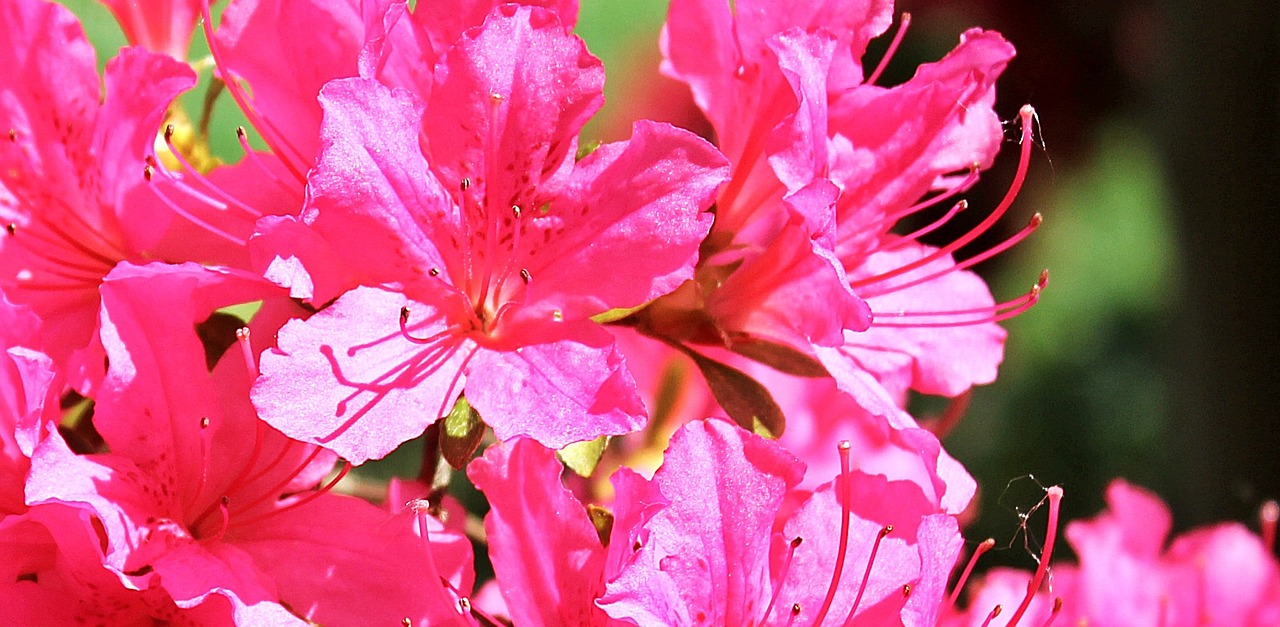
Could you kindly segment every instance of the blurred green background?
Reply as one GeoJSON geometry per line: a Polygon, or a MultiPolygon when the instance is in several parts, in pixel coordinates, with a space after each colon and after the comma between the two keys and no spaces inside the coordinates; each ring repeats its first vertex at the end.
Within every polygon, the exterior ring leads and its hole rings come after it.
{"type": "MultiPolygon", "coordinates": [[[[973,245],[978,250],[1015,231],[1037,210],[1047,222],[1030,241],[979,267],[1000,300],[1026,291],[1043,267],[1052,270],[1052,283],[1036,309],[1006,324],[1011,333],[1000,381],[977,391],[965,419],[944,443],[974,474],[981,485],[978,517],[965,533],[972,543],[989,536],[1015,548],[990,559],[1028,567],[1015,509],[1025,510],[1039,498],[1035,483],[1064,485],[1067,518],[1089,517],[1101,509],[1105,485],[1116,476],[1155,490],[1172,504],[1178,529],[1223,519],[1250,521],[1263,499],[1280,495],[1280,414],[1276,399],[1277,236],[1280,98],[1280,11],[1274,3],[1138,2],[1003,0],[911,0],[897,7],[913,14],[914,24],[880,84],[904,81],[919,63],[942,57],[971,25],[1000,30],[1020,51],[999,85],[998,112],[1008,121],[1028,101],[1037,107],[1044,149],[1036,151],[1029,181],[1004,229],[973,245]]],[[[667,4],[659,0],[583,0],[579,32],[608,67],[607,106],[587,130],[587,139],[611,140],[627,136],[632,118],[651,117],[706,131],[682,87],[658,76],[657,35],[667,4]]],[[[82,16],[103,60],[124,41],[107,13],[93,0],[67,1],[82,16]]],[[[970,197],[970,220],[995,205],[1011,179],[1016,157],[1009,149],[970,197]]],[[[222,98],[215,116],[214,150],[233,159],[239,151],[229,130],[242,121],[228,98],[222,98]]],[[[870,60],[883,53],[884,41],[872,45],[870,60]]],[[[197,110],[203,94],[193,94],[188,107],[197,110]]],[[[192,54],[204,54],[199,36],[192,54]]]]}

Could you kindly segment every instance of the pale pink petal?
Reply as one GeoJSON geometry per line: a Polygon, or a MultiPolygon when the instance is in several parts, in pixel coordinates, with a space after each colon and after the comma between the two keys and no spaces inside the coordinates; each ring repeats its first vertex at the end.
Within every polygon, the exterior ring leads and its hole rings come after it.
{"type": "Polygon", "coordinates": [[[399,329],[400,308],[410,305],[414,319],[432,321],[410,329],[419,338],[444,330],[435,308],[409,301],[401,294],[363,286],[345,294],[337,302],[307,320],[292,320],[279,331],[278,347],[261,355],[261,375],[253,389],[253,403],[264,420],[292,438],[320,444],[355,464],[386,455],[404,441],[413,438],[452,407],[451,389],[456,396],[467,380],[460,372],[464,356],[471,348],[468,340],[448,340],[428,347],[406,340],[399,329]]]}
{"type": "MultiPolygon", "coordinates": [[[[1002,358],[1006,331],[993,321],[968,324],[938,324],[954,321],[980,320],[995,303],[984,281],[968,270],[954,270],[954,263],[948,254],[909,272],[854,290],[865,296],[873,314],[872,328],[862,333],[846,335],[846,354],[876,375],[894,395],[904,394],[908,388],[922,393],[955,396],[973,386],[993,382],[1002,358]],[[902,317],[899,313],[953,312],[978,309],[976,314],[902,317]],[[901,290],[896,287],[935,274],[939,276],[901,290]],[[903,326],[914,322],[928,323],[936,326],[903,326]]],[[[910,241],[889,240],[893,244],[861,260],[860,265],[850,271],[849,278],[855,283],[930,256],[936,249],[910,241]]]]}
{"type": "Polygon", "coordinates": [[[363,284],[370,285],[379,282],[426,283],[429,269],[448,269],[437,248],[456,219],[449,215],[450,204],[444,191],[428,169],[414,129],[422,123],[422,105],[409,93],[391,90],[369,79],[338,80],[326,85],[319,98],[325,114],[322,132],[323,148],[319,161],[308,177],[309,199],[301,220],[315,228],[335,250],[341,251],[344,263],[359,271],[363,284]]]}
{"type": "Polygon", "coordinates": [[[484,521],[491,558],[506,607],[511,618],[520,625],[603,625],[608,617],[593,603],[604,591],[603,566],[605,551],[583,505],[561,483],[562,466],[553,451],[525,438],[518,438],[508,444],[490,447],[483,457],[472,462],[467,474],[486,495],[491,508],[484,521]]]}
{"type": "Polygon", "coordinates": [[[634,383],[608,333],[590,323],[579,323],[571,339],[531,345],[506,351],[479,350],[468,371],[476,373],[467,380],[466,397],[502,441],[521,435],[530,437],[549,447],[557,449],[574,442],[591,440],[603,435],[616,435],[635,431],[644,425],[647,414],[635,390],[634,383]]]}
{"type": "Polygon", "coordinates": [[[609,583],[599,605],[614,618],[630,619],[642,625],[689,624],[696,623],[738,625],[760,619],[772,591],[769,579],[770,529],[784,495],[799,481],[804,466],[778,446],[721,420],[705,420],[688,424],[673,436],[663,464],[653,479],[670,505],[654,514],[646,526],[651,533],[633,560],[609,583]]]}

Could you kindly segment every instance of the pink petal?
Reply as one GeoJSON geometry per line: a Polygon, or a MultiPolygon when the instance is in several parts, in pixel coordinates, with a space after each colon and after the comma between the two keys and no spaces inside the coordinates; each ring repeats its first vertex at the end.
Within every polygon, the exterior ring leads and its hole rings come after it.
{"type": "MultiPolygon", "coordinates": [[[[294,612],[313,622],[324,624],[398,624],[407,616],[416,624],[438,624],[457,615],[455,601],[440,584],[440,575],[461,563],[471,564],[470,545],[461,535],[434,527],[429,540],[434,558],[427,555],[427,543],[413,532],[413,516],[391,517],[373,505],[349,496],[325,495],[303,506],[276,514],[259,524],[230,533],[226,540],[252,558],[252,564],[278,588],[280,597],[294,612]],[[430,572],[430,564],[439,564],[439,572],[430,572]]],[[[469,593],[472,576],[468,576],[461,594],[469,593]]]]}
{"type": "Polygon", "coordinates": [[[460,371],[465,355],[472,349],[465,339],[428,348],[404,339],[399,329],[399,309],[410,305],[414,319],[432,320],[431,325],[411,329],[419,338],[445,330],[435,307],[410,302],[402,294],[362,286],[343,295],[337,302],[308,319],[291,321],[278,333],[278,347],[261,355],[261,375],[253,387],[253,403],[264,420],[290,437],[323,445],[354,464],[385,456],[401,443],[415,437],[451,407],[450,389],[455,396],[467,380],[460,371]]]}
{"type": "Polygon", "coordinates": [[[360,272],[363,284],[394,281],[427,283],[427,269],[447,267],[436,247],[450,231],[449,201],[442,187],[429,172],[414,130],[422,124],[422,105],[409,93],[391,90],[369,79],[338,80],[326,85],[319,98],[325,113],[322,131],[323,151],[308,180],[309,201],[301,219],[315,228],[342,257],[342,261],[360,272]]]}
{"type": "Polygon", "coordinates": [[[615,308],[631,308],[671,291],[692,275],[698,247],[711,225],[712,217],[706,211],[729,170],[723,156],[706,142],[685,131],[663,124],[644,121],[635,123],[631,140],[600,147],[576,165],[564,199],[557,201],[535,224],[549,245],[533,248],[526,265],[533,279],[529,289],[530,308],[547,316],[552,305],[568,319],[587,317],[615,308]],[[626,271],[611,270],[625,266],[626,271]]]}
{"type": "MultiPolygon", "coordinates": [[[[993,382],[1002,359],[1006,332],[994,322],[948,326],[896,327],[874,323],[865,333],[847,335],[846,354],[865,366],[895,394],[903,394],[908,387],[922,393],[955,396],[973,386],[993,382]]],[[[869,287],[877,292],[888,292],[866,297],[875,319],[889,324],[958,319],[973,320],[983,315],[895,318],[895,312],[951,311],[990,308],[995,303],[984,281],[968,270],[952,270],[955,262],[947,255],[914,270],[869,287]],[[901,290],[892,287],[935,273],[942,275],[901,290]]],[[[886,272],[918,260],[934,252],[933,248],[907,241],[892,240],[892,249],[873,253],[848,275],[852,281],[886,272]]]]}
{"type": "Polygon", "coordinates": [[[472,363],[466,389],[467,398],[502,441],[523,435],[534,439],[551,448],[558,449],[571,443],[635,431],[644,425],[647,415],[630,376],[608,333],[591,323],[580,323],[571,339],[529,345],[513,350],[479,350],[472,363]]]}
{"type": "Polygon", "coordinates": [[[583,505],[561,484],[562,465],[552,451],[528,439],[519,438],[504,445],[490,447],[483,457],[472,462],[468,469],[469,478],[487,495],[491,509],[484,522],[497,580],[510,617],[520,625],[604,625],[608,619],[593,603],[604,592],[603,565],[605,551],[583,505]]]}
{"type": "Polygon", "coordinates": [[[769,580],[770,529],[785,493],[800,480],[803,466],[778,446],[721,420],[705,420],[688,424],[673,436],[663,464],[653,479],[671,505],[656,513],[647,525],[651,535],[634,558],[609,585],[599,605],[614,618],[630,619],[642,625],[703,623],[732,625],[747,624],[762,613],[772,591],[769,580]]]}
{"type": "Polygon", "coordinates": [[[200,0],[153,0],[140,2],[136,0],[101,0],[115,16],[130,43],[164,54],[180,61],[186,60],[190,40],[200,14],[200,0]]]}
{"type": "Polygon", "coordinates": [[[496,204],[491,210],[507,210],[513,202],[531,210],[543,204],[558,171],[572,163],[578,134],[582,126],[601,105],[604,74],[601,62],[587,52],[583,42],[566,31],[554,12],[539,8],[502,4],[479,28],[466,33],[440,62],[424,128],[433,165],[442,180],[455,184],[468,176],[476,187],[474,194],[496,204]]]}

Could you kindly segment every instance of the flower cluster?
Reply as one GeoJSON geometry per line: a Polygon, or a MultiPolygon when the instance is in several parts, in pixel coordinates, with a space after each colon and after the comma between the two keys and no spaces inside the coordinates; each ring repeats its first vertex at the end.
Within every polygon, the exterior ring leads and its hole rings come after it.
{"type": "Polygon", "coordinates": [[[971,387],[994,380],[1006,337],[999,323],[1034,306],[1049,278],[1044,273],[1025,294],[999,303],[971,268],[1031,235],[1041,217],[999,243],[957,259],[1011,211],[1032,157],[1034,110],[1024,106],[1014,124],[1019,167],[1004,199],[966,232],[940,245],[928,236],[968,207],[963,198],[1007,141],[995,109],[995,83],[1015,51],[997,32],[969,29],[951,52],[894,87],[878,84],[910,22],[904,13],[882,61],[864,68],[864,53],[895,21],[889,0],[672,0],[661,40],[664,74],[685,84],[714,133],[714,142],[663,122],[635,121],[628,140],[588,146],[578,136],[603,103],[604,66],[574,33],[577,0],[230,0],[216,21],[207,0],[105,1],[131,42],[98,73],[95,53],[70,11],[43,0],[0,0],[0,221],[0,392],[0,606],[15,624],[470,625],[987,625],[1079,620],[1093,624],[1236,625],[1280,623],[1280,571],[1273,556],[1274,514],[1265,540],[1233,525],[1192,533],[1163,548],[1170,517],[1154,497],[1117,482],[1099,519],[1066,528],[1080,565],[1049,568],[1061,489],[1048,489],[1049,539],[1035,574],[994,571],[958,606],[962,517],[978,487],[938,441],[949,420],[922,425],[907,411],[913,395],[943,396],[961,407],[971,387]],[[213,98],[232,98],[248,121],[235,164],[211,155],[204,120],[176,100],[205,74],[213,98]],[[423,462],[418,478],[375,482],[357,468],[413,443],[423,462]],[[449,489],[469,481],[488,501],[482,525],[449,489]],[[185,52],[199,25],[211,56],[189,64],[185,52]],[[494,571],[476,581],[477,547],[494,571]]]}

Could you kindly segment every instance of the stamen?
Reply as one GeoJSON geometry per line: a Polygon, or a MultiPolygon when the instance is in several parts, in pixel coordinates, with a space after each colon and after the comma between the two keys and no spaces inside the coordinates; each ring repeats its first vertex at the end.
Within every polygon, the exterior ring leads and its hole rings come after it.
{"type": "Polygon", "coordinates": [[[868,298],[902,290],[930,281],[947,274],[963,270],[973,266],[997,255],[1016,245],[1036,231],[1043,222],[1042,214],[1036,213],[1025,227],[1002,242],[974,256],[948,267],[904,283],[883,287],[878,290],[869,290],[858,293],[861,297],[868,298]]]}
{"type": "Polygon", "coordinates": [[[789,572],[789,568],[797,548],[803,543],[803,538],[798,536],[788,543],[788,551],[779,572],[770,600],[763,613],[759,624],[766,624],[774,606],[777,601],[783,585],[789,572]]]}
{"type": "MultiPolygon", "coordinates": [[[[188,162],[172,141],[174,125],[168,124],[164,136],[168,151],[180,165],[187,176],[219,198],[214,198],[200,191],[190,184],[171,175],[165,170],[159,167],[152,156],[148,155],[146,159],[148,165],[165,174],[167,179],[180,191],[218,211],[226,211],[230,208],[237,209],[248,218],[254,219],[262,217],[262,213],[236,198],[211,181],[201,172],[188,162]]],[[[259,165],[265,170],[265,165],[259,165]]]]}
{"type": "Polygon", "coordinates": [[[306,184],[306,177],[304,173],[309,167],[299,150],[288,141],[285,135],[255,110],[248,102],[248,97],[243,88],[224,62],[225,56],[213,33],[213,24],[209,0],[202,0],[200,4],[204,34],[216,66],[223,75],[223,80],[228,92],[249,121],[259,132],[275,154],[279,157],[283,165],[302,183],[306,184]]]}
{"type": "Polygon", "coordinates": [[[889,63],[902,41],[911,22],[911,13],[904,12],[901,16],[899,27],[894,37],[877,67],[864,83],[868,85],[874,85],[877,81],[889,63]]]}
{"type": "Polygon", "coordinates": [[[1050,627],[1050,626],[1061,612],[1064,602],[1062,597],[1056,597],[1053,603],[1053,607],[1049,616],[1042,624],[1041,627],[1050,627]]]}
{"type": "Polygon", "coordinates": [[[951,399],[939,417],[921,426],[933,434],[940,440],[944,438],[959,424],[968,409],[972,395],[972,388],[951,399]]]}
{"type": "Polygon", "coordinates": [[[878,533],[869,556],[862,580],[852,606],[843,623],[847,625],[851,623],[866,589],[875,559],[882,541],[893,529],[892,525],[887,525],[878,533]]]}
{"type": "Polygon", "coordinates": [[[1002,605],[997,604],[991,611],[986,618],[980,627],[988,627],[992,621],[1002,613],[1002,605]]]}
{"type": "Polygon", "coordinates": [[[455,325],[450,325],[443,330],[424,338],[415,337],[410,334],[407,325],[410,314],[410,307],[404,306],[400,309],[399,316],[399,324],[401,336],[416,344],[432,344],[459,332],[461,329],[455,325]]]}
{"type": "Polygon", "coordinates": [[[912,588],[910,584],[903,584],[902,592],[904,599],[909,599],[912,592],[912,588]]]}
{"type": "Polygon", "coordinates": [[[995,546],[995,539],[989,538],[982,542],[976,547],[960,577],[957,581],[949,598],[947,606],[948,611],[955,606],[959,596],[974,568],[978,559],[986,552],[995,546]]]}
{"type": "Polygon", "coordinates": [[[200,428],[203,430],[208,429],[211,423],[209,417],[205,416],[200,419],[200,428]]]}
{"type": "Polygon", "coordinates": [[[1036,111],[1029,105],[1024,105],[1020,111],[1022,130],[1020,157],[1019,164],[1013,180],[1004,197],[993,211],[980,223],[968,232],[947,245],[938,249],[931,254],[881,274],[851,282],[851,286],[855,288],[864,287],[896,277],[926,266],[936,260],[953,253],[977,238],[988,230],[1007,212],[1020,191],[1029,168],[1033,143],[1031,121],[1036,111]]]}
{"type": "Polygon", "coordinates": [[[339,472],[334,476],[332,480],[322,487],[282,507],[264,513],[244,521],[240,521],[240,525],[249,525],[258,523],[269,518],[301,507],[315,500],[331,491],[350,471],[351,465],[344,462],[339,472]]]}
{"type": "MultiPolygon", "coordinates": [[[[292,186],[279,176],[277,171],[267,165],[249,143],[246,130],[243,126],[237,126],[235,131],[238,140],[246,159],[250,161],[281,189],[286,192],[293,193],[296,186],[292,186]]],[[[262,213],[254,210],[254,213],[261,217],[262,213]]]]}
{"type": "MultiPolygon", "coordinates": [[[[980,164],[975,162],[971,165],[965,178],[956,184],[935,195],[922,200],[908,207],[878,219],[866,227],[867,230],[872,230],[891,227],[903,218],[938,204],[958,194],[968,191],[980,178],[980,164]]],[[[962,209],[967,208],[967,201],[962,209]]]]}
{"type": "Polygon", "coordinates": [[[1038,567],[1027,587],[1027,592],[1018,608],[1008,623],[1006,627],[1014,627],[1026,611],[1044,579],[1051,559],[1056,537],[1061,499],[1064,491],[1058,486],[1052,486],[1047,491],[1047,498],[1049,502],[1049,516],[1045,546],[1040,557],[1038,567]]]}
{"type": "Polygon", "coordinates": [[[851,468],[850,456],[851,444],[848,440],[843,440],[838,443],[838,450],[841,466],[841,472],[837,479],[840,492],[842,516],[838,549],[835,567],[827,593],[813,623],[816,626],[820,625],[829,611],[840,582],[848,547],[850,526],[851,468]]]}
{"type": "Polygon", "coordinates": [[[250,339],[251,330],[247,327],[242,327],[236,330],[237,343],[239,344],[249,377],[252,380],[257,378],[259,374],[250,339]]]}
{"type": "Polygon", "coordinates": [[[897,249],[915,241],[939,228],[945,224],[958,213],[968,208],[968,201],[962,199],[956,203],[941,217],[928,225],[906,235],[894,243],[884,247],[880,250],[888,251],[897,249]]]}
{"type": "Polygon", "coordinates": [[[220,525],[218,531],[210,538],[215,541],[220,541],[224,536],[229,526],[229,505],[230,501],[229,497],[224,495],[218,501],[217,507],[221,517],[220,525]]]}
{"type": "Polygon", "coordinates": [[[1041,274],[1036,284],[1026,293],[1019,297],[993,306],[961,310],[926,312],[908,312],[904,311],[884,313],[875,312],[873,325],[881,327],[908,328],[951,327],[993,323],[997,323],[1020,315],[1037,304],[1043,290],[1048,285],[1049,273],[1046,268],[1041,274]],[[903,318],[922,317],[956,317],[958,316],[978,316],[972,319],[923,321],[898,321],[903,318]],[[886,317],[894,321],[885,321],[886,317]]]}
{"type": "MultiPolygon", "coordinates": [[[[230,234],[192,214],[159,190],[154,184],[156,183],[154,166],[146,165],[143,172],[145,180],[153,185],[151,189],[159,200],[173,212],[212,234],[239,246],[243,246],[247,243],[243,238],[230,234]]],[[[194,192],[187,187],[176,184],[168,177],[162,177],[161,180],[174,184],[177,189],[194,192]]]]}
{"type": "Polygon", "coordinates": [[[1276,540],[1277,524],[1280,519],[1280,505],[1274,500],[1269,500],[1263,504],[1259,514],[1261,537],[1267,552],[1270,554],[1274,553],[1276,540]]]}

